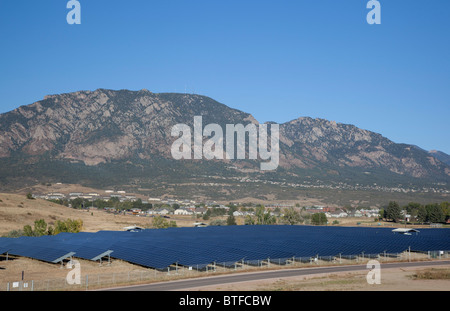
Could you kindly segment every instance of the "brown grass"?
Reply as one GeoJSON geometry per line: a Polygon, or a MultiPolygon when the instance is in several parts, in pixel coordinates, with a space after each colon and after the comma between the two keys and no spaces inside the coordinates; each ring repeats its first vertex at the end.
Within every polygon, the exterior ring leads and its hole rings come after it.
{"type": "Polygon", "coordinates": [[[431,268],[432,269],[428,269],[420,271],[413,275],[413,279],[435,280],[450,280],[450,268],[441,269],[431,268]]]}
{"type": "MultiPolygon", "coordinates": [[[[23,229],[24,225],[29,225],[33,226],[35,220],[44,219],[48,225],[54,225],[57,220],[76,219],[80,219],[84,222],[82,231],[89,232],[96,232],[102,230],[117,230],[122,231],[125,226],[135,225],[148,228],[151,227],[152,217],[140,217],[132,215],[116,215],[100,210],[79,210],[70,208],[41,199],[29,200],[25,195],[19,194],[10,194],[0,193],[0,237],[13,230],[23,229]]],[[[191,216],[177,216],[170,219],[175,220],[178,226],[192,226],[195,221],[191,216]]]]}

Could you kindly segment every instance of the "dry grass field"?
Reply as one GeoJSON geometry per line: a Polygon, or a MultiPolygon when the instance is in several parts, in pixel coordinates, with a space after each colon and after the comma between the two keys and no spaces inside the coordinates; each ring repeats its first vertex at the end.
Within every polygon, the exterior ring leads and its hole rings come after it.
{"type": "MultiPolygon", "coordinates": [[[[33,226],[35,220],[44,219],[48,225],[53,226],[57,220],[76,219],[81,219],[83,222],[83,231],[90,232],[96,232],[102,230],[123,230],[123,228],[131,225],[135,225],[147,228],[151,227],[152,221],[152,217],[142,217],[131,215],[116,215],[100,210],[95,209],[89,210],[79,210],[70,208],[41,199],[27,199],[25,194],[18,194],[0,193],[0,237],[13,230],[23,229],[24,225],[29,225],[33,226]]],[[[340,226],[354,226],[358,224],[362,226],[375,226],[379,225],[370,218],[347,218],[338,220],[340,226]]],[[[192,227],[197,220],[192,216],[186,216],[170,215],[170,219],[176,222],[178,227],[192,227]]],[[[236,221],[238,225],[244,224],[244,217],[237,217],[236,221]]],[[[390,223],[383,223],[382,226],[394,226],[390,223]]],[[[226,217],[215,218],[218,219],[226,219],[226,217]]],[[[208,223],[207,220],[202,222],[208,223]]]]}
{"type": "MultiPolygon", "coordinates": [[[[57,220],[76,219],[80,219],[84,222],[82,231],[89,232],[96,232],[102,230],[123,230],[123,228],[131,225],[135,225],[143,227],[151,227],[152,221],[152,217],[142,217],[131,215],[116,215],[100,210],[79,210],[70,208],[41,199],[35,199],[31,200],[26,198],[26,195],[20,194],[10,194],[0,193],[0,237],[13,230],[23,229],[24,225],[29,225],[33,226],[35,220],[44,219],[47,224],[52,226],[57,220]]],[[[177,216],[170,219],[176,221],[179,227],[193,226],[195,220],[190,216],[177,216]]]]}

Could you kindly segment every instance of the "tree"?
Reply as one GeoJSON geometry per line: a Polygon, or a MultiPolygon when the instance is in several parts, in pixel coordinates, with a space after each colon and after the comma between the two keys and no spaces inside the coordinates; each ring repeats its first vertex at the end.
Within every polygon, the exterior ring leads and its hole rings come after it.
{"type": "Polygon", "coordinates": [[[23,228],[24,235],[26,236],[39,237],[44,235],[48,235],[47,224],[44,219],[39,219],[41,220],[35,220],[34,224],[34,228],[33,228],[29,225],[25,225],[23,228]]]}
{"type": "Polygon", "coordinates": [[[315,225],[322,225],[327,224],[328,221],[326,216],[325,213],[316,213],[312,215],[311,219],[311,223],[315,225]]]}
{"type": "Polygon", "coordinates": [[[23,228],[23,232],[25,236],[34,236],[33,230],[31,226],[29,225],[25,225],[23,228]]]}
{"type": "Polygon", "coordinates": [[[211,221],[209,225],[212,226],[223,226],[227,225],[227,221],[220,219],[216,219],[212,221],[211,221]]]}
{"type": "Polygon", "coordinates": [[[160,215],[158,215],[152,219],[152,227],[158,229],[162,228],[166,228],[166,224],[167,220],[160,215]]]}
{"type": "Polygon", "coordinates": [[[422,205],[419,203],[414,202],[410,202],[403,208],[406,209],[407,213],[412,214],[419,209],[422,205]]]}
{"type": "Polygon", "coordinates": [[[9,232],[4,236],[2,237],[13,238],[17,238],[22,236],[26,236],[25,235],[24,231],[19,229],[20,230],[13,230],[9,232]]]}
{"type": "Polygon", "coordinates": [[[276,218],[270,214],[270,211],[266,211],[264,206],[260,205],[256,207],[255,217],[256,215],[256,224],[259,225],[268,225],[275,224],[276,222],[276,218]]]}
{"type": "Polygon", "coordinates": [[[207,211],[203,214],[202,218],[204,219],[202,220],[209,220],[211,216],[211,209],[207,209],[207,211]]]}
{"type": "Polygon", "coordinates": [[[72,207],[73,208],[77,208],[75,209],[81,208],[82,205],[84,201],[82,198],[76,198],[72,200],[71,199],[70,203],[72,207]]]}
{"type": "Polygon", "coordinates": [[[232,215],[232,214],[228,216],[227,220],[227,224],[228,226],[233,225],[237,225],[234,215],[232,215]]]}
{"type": "Polygon", "coordinates": [[[163,217],[161,215],[157,215],[159,216],[154,217],[152,221],[152,227],[158,229],[162,229],[172,227],[177,227],[176,221],[168,221],[163,217]]]}
{"type": "Polygon", "coordinates": [[[382,219],[386,219],[386,210],[382,208],[382,209],[379,210],[379,218],[382,219]]]}
{"type": "Polygon", "coordinates": [[[249,215],[246,215],[244,220],[244,224],[247,225],[254,225],[255,223],[255,221],[253,217],[249,215]]]}
{"type": "Polygon", "coordinates": [[[34,199],[32,194],[30,191],[29,194],[28,192],[26,196],[27,198],[28,199],[33,200],[34,199]]]}
{"type": "Polygon", "coordinates": [[[417,214],[417,220],[422,223],[424,223],[428,221],[427,212],[426,208],[424,206],[420,206],[418,209],[417,214]]]}
{"type": "Polygon", "coordinates": [[[401,209],[398,203],[394,201],[390,201],[386,211],[386,217],[387,219],[391,219],[392,221],[396,222],[402,218],[401,209]]]}
{"type": "Polygon", "coordinates": [[[36,220],[34,224],[34,235],[39,237],[47,234],[47,224],[44,219],[39,219],[41,220],[36,220]]]}
{"type": "Polygon", "coordinates": [[[301,222],[302,218],[301,220],[300,212],[299,212],[292,207],[290,207],[283,210],[283,221],[288,224],[290,225],[294,225],[301,222]]]}
{"type": "Polygon", "coordinates": [[[77,233],[81,231],[83,226],[83,222],[81,219],[77,220],[68,219],[64,221],[62,221],[58,220],[53,231],[54,234],[57,234],[63,232],[77,233]]]}
{"type": "Polygon", "coordinates": [[[440,205],[436,204],[430,204],[426,206],[427,212],[427,216],[429,221],[435,223],[444,222],[445,220],[445,216],[443,211],[440,205]]]}
{"type": "Polygon", "coordinates": [[[450,203],[448,202],[442,202],[440,205],[445,216],[445,221],[447,221],[450,217],[450,203]]]}
{"type": "Polygon", "coordinates": [[[236,211],[238,211],[238,207],[234,205],[230,204],[229,206],[228,204],[229,209],[228,211],[228,215],[234,215],[232,214],[236,211]]]}

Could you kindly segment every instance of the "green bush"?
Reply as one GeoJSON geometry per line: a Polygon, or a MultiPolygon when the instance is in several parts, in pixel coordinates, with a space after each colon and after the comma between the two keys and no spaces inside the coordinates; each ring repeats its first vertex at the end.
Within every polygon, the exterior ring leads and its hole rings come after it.
{"type": "Polygon", "coordinates": [[[312,215],[311,219],[311,223],[315,225],[326,225],[328,221],[326,216],[325,213],[316,213],[312,215]]]}

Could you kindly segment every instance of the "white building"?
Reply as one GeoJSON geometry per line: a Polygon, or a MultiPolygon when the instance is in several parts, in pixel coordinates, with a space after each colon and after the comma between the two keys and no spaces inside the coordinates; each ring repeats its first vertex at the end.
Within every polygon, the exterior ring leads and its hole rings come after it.
{"type": "Polygon", "coordinates": [[[339,212],[333,212],[335,213],[327,212],[325,213],[327,217],[334,218],[341,218],[348,217],[348,214],[345,212],[341,211],[339,212]]]}
{"type": "Polygon", "coordinates": [[[175,215],[192,215],[193,213],[193,212],[187,209],[183,208],[178,208],[180,209],[176,209],[174,212],[175,215]]]}
{"type": "Polygon", "coordinates": [[[157,209],[155,210],[149,210],[148,209],[147,214],[152,215],[165,215],[169,214],[169,210],[165,209],[157,209]]]}

